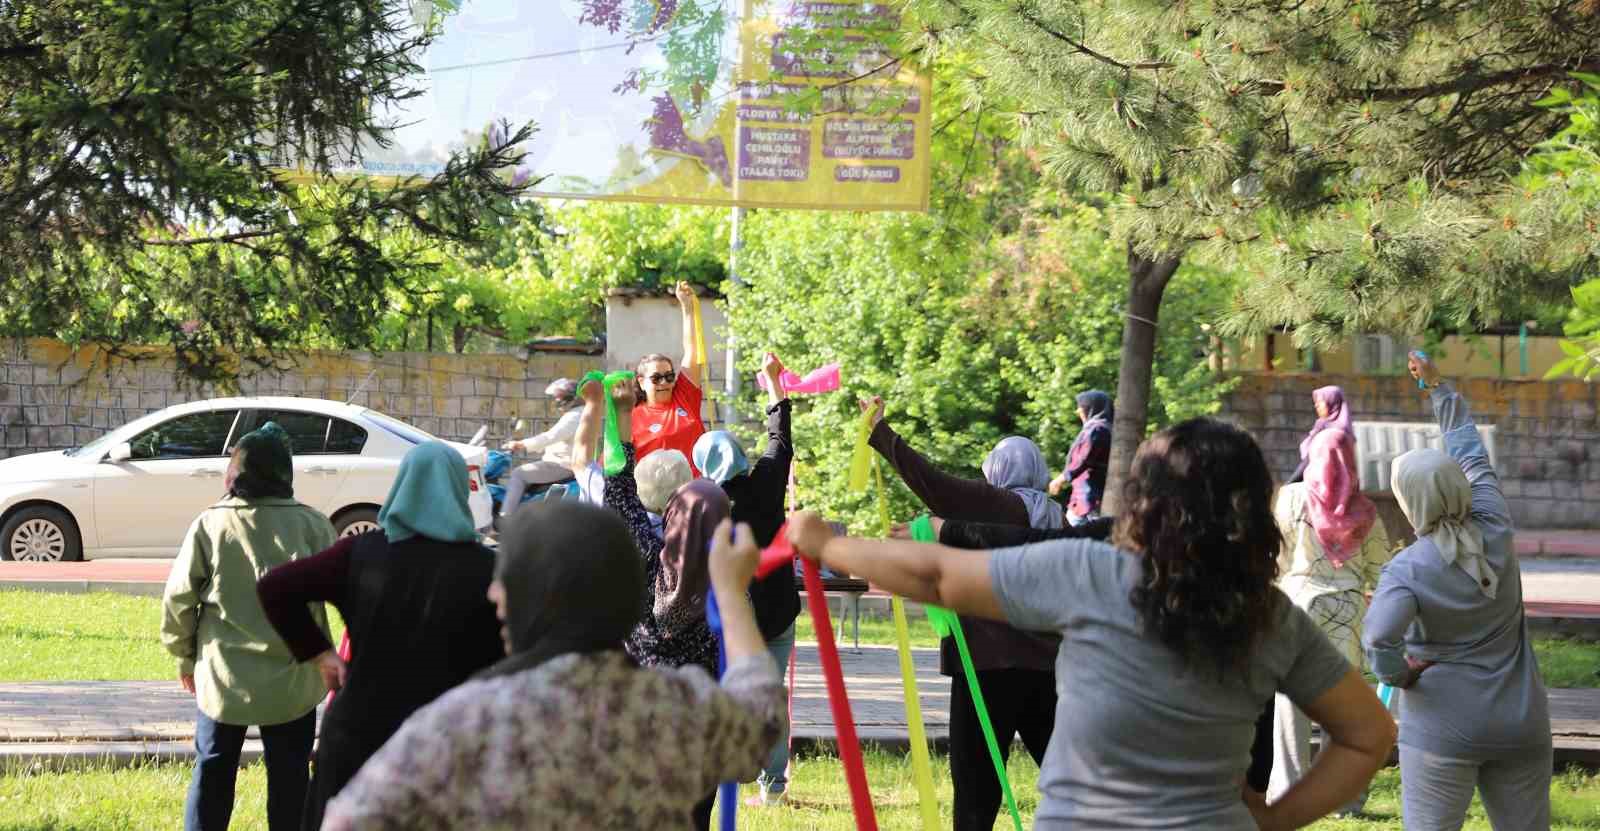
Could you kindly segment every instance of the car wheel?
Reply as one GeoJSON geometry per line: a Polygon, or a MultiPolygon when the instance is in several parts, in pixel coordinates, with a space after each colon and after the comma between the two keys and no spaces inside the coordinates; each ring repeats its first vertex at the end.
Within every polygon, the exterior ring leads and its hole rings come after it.
{"type": "Polygon", "coordinates": [[[46,506],[31,506],[17,511],[0,528],[0,559],[7,560],[39,562],[79,561],[82,557],[82,548],[78,530],[70,516],[59,509],[46,506]]]}
{"type": "Polygon", "coordinates": [[[341,538],[354,536],[378,530],[382,527],[378,523],[378,511],[370,508],[355,508],[340,513],[336,518],[334,523],[337,536],[341,538]]]}

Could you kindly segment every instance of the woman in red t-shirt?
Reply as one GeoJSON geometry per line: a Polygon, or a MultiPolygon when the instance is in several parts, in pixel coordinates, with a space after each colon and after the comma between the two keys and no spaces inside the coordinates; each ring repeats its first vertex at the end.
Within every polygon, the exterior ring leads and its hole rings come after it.
{"type": "MultiPolygon", "coordinates": [[[[679,281],[675,291],[681,310],[684,356],[680,372],[675,369],[671,360],[662,354],[647,355],[640,360],[636,369],[637,381],[644,400],[633,411],[632,438],[638,460],[659,449],[676,449],[692,460],[694,444],[705,431],[701,416],[703,396],[698,380],[706,357],[697,354],[692,311],[693,288],[686,282],[679,281]]],[[[701,471],[694,469],[694,475],[698,477],[701,471]]]]}

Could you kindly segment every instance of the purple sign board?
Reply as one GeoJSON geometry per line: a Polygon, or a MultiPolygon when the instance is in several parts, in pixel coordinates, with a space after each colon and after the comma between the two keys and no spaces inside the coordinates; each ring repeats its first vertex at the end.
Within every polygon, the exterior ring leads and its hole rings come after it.
{"type": "Polygon", "coordinates": [[[822,153],[825,158],[875,160],[879,159],[906,160],[913,158],[916,144],[914,123],[909,121],[882,121],[858,119],[833,119],[824,123],[822,146],[822,153]]]}
{"type": "Polygon", "coordinates": [[[804,181],[809,175],[811,136],[810,129],[787,129],[745,126],[740,125],[738,137],[739,179],[761,181],[804,181]]]}

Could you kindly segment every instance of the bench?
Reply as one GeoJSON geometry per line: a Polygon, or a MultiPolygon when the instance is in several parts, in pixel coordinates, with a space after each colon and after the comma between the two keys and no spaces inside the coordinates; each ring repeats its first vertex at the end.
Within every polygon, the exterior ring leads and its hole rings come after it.
{"type": "MultiPolygon", "coordinates": [[[[1356,434],[1357,462],[1361,490],[1371,492],[1389,492],[1392,465],[1397,458],[1410,450],[1423,448],[1444,449],[1443,438],[1436,422],[1355,422],[1352,426],[1356,434]]],[[[1480,424],[1478,428],[1491,464],[1497,468],[1496,429],[1494,425],[1480,424]]]]}
{"type": "MultiPolygon", "coordinates": [[[[860,599],[870,588],[867,581],[854,578],[836,576],[832,577],[824,576],[821,581],[825,594],[838,594],[842,596],[839,628],[841,633],[847,613],[851,618],[854,649],[859,653],[859,643],[860,599]]],[[[795,581],[797,590],[803,594],[805,590],[803,579],[797,570],[795,581]]]]}

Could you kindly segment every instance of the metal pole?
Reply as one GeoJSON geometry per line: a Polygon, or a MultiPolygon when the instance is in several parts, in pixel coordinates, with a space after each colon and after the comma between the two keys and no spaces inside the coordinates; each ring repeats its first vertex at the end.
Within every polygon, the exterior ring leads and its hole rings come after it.
{"type": "MultiPolygon", "coordinates": [[[[724,398],[722,420],[724,424],[737,424],[740,410],[736,404],[740,389],[740,377],[737,367],[738,351],[732,329],[733,301],[731,292],[726,301],[725,309],[729,323],[725,344],[726,359],[724,387],[724,398]]],[[[745,208],[734,206],[731,210],[730,251],[728,274],[730,283],[736,287],[745,286],[739,271],[739,253],[742,248],[742,227],[745,208]]]]}

